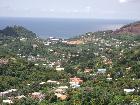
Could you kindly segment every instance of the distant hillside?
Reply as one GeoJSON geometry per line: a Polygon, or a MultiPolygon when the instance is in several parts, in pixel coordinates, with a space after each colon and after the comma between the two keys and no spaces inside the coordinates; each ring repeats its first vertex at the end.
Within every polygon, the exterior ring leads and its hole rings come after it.
{"type": "Polygon", "coordinates": [[[25,28],[20,26],[16,26],[12,27],[7,26],[5,29],[1,30],[0,31],[0,37],[20,37],[20,36],[29,38],[36,37],[36,34],[31,31],[29,31],[29,30],[25,28]]]}
{"type": "Polygon", "coordinates": [[[115,31],[112,33],[119,34],[125,34],[123,33],[132,34],[140,34],[140,21],[139,21],[137,22],[136,22],[126,25],[115,31]]]}
{"type": "Polygon", "coordinates": [[[94,43],[96,39],[102,39],[100,38],[106,39],[115,38],[121,40],[137,41],[140,41],[140,21],[132,23],[131,24],[125,25],[119,29],[115,30],[116,31],[111,30],[107,30],[94,32],[89,32],[84,35],[78,36],[74,38],[69,39],[67,44],[76,45],[91,43],[94,43]]]}

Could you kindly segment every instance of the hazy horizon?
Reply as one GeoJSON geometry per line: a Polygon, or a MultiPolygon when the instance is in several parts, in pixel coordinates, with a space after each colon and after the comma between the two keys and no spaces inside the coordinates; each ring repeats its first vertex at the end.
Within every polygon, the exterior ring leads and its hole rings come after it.
{"type": "Polygon", "coordinates": [[[22,26],[34,32],[38,35],[43,38],[46,38],[50,36],[64,38],[69,38],[80,35],[84,34],[88,32],[92,32],[106,30],[112,30],[120,28],[120,27],[129,23],[134,22],[133,20],[123,20],[99,19],[72,19],[48,18],[0,18],[0,24],[1,22],[0,29],[4,29],[7,26],[13,26],[15,25],[22,26]]]}

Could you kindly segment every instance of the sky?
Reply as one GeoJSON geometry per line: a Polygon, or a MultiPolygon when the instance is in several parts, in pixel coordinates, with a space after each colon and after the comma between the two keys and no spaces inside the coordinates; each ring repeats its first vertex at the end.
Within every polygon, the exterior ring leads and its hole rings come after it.
{"type": "Polygon", "coordinates": [[[135,19],[140,20],[140,0],[0,0],[0,17],[27,17],[46,18],[92,18],[116,19],[135,19]]]}

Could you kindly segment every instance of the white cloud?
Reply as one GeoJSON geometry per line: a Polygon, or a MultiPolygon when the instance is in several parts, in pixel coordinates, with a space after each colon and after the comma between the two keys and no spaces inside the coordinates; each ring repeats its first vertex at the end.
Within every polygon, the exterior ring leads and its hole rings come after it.
{"type": "Polygon", "coordinates": [[[47,10],[48,9],[44,8],[39,9],[43,12],[47,12],[47,10]]]}
{"type": "Polygon", "coordinates": [[[55,12],[55,9],[50,9],[49,11],[51,12],[55,12]]]}
{"type": "Polygon", "coordinates": [[[78,13],[80,11],[76,9],[72,11],[75,13],[78,13]]]}
{"type": "Polygon", "coordinates": [[[26,7],[22,9],[25,11],[29,11],[31,9],[26,7]]]}
{"type": "Polygon", "coordinates": [[[119,0],[120,3],[124,3],[131,2],[138,2],[140,0],[119,0]]]}
{"type": "Polygon", "coordinates": [[[124,3],[128,2],[128,0],[119,0],[120,3],[124,3]]]}
{"type": "Polygon", "coordinates": [[[85,11],[88,12],[90,12],[92,8],[91,6],[87,6],[86,8],[85,6],[85,11]]]}

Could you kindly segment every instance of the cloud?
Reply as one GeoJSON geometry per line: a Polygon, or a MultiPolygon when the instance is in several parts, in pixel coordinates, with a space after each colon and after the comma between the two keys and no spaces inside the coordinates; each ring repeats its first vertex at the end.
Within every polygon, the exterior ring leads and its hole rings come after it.
{"type": "Polygon", "coordinates": [[[72,11],[75,13],[78,13],[80,11],[76,9],[72,11]]]}
{"type": "Polygon", "coordinates": [[[92,8],[91,6],[87,6],[86,8],[85,6],[85,11],[88,12],[90,12],[92,8]]]}
{"type": "Polygon", "coordinates": [[[50,9],[49,11],[51,12],[55,12],[55,9],[50,9]]]}
{"type": "Polygon", "coordinates": [[[120,3],[124,3],[131,2],[138,2],[140,0],[119,0],[120,3]]]}
{"type": "Polygon", "coordinates": [[[128,2],[128,0],[119,0],[120,3],[124,3],[128,2]]]}

